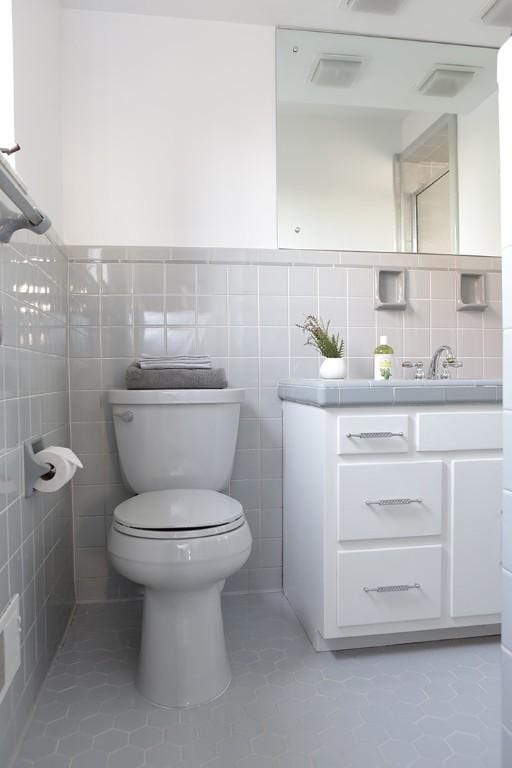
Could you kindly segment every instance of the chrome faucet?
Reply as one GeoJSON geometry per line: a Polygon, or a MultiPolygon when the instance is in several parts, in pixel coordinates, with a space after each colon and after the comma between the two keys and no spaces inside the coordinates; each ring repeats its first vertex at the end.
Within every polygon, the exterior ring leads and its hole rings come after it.
{"type": "Polygon", "coordinates": [[[462,362],[457,360],[455,355],[449,345],[442,345],[436,349],[431,360],[428,371],[427,378],[432,380],[447,379],[449,378],[449,368],[459,368],[463,366],[462,362]],[[441,363],[443,353],[446,353],[446,359],[441,363]]]}

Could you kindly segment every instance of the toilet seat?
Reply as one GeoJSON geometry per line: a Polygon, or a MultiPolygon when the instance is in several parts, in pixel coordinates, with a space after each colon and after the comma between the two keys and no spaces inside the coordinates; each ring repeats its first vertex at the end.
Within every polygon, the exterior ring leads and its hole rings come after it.
{"type": "Polygon", "coordinates": [[[215,536],[233,531],[243,525],[246,520],[243,515],[237,520],[222,526],[213,526],[202,528],[197,528],[170,530],[171,529],[160,530],[136,528],[124,525],[115,521],[113,523],[113,528],[120,533],[134,537],[146,539],[177,540],[181,540],[201,538],[215,536]]]}
{"type": "Polygon", "coordinates": [[[120,504],[114,511],[113,527],[120,533],[138,538],[153,539],[188,539],[219,535],[238,529],[245,521],[242,507],[236,500],[215,491],[199,489],[174,489],[143,493],[120,504]]]}

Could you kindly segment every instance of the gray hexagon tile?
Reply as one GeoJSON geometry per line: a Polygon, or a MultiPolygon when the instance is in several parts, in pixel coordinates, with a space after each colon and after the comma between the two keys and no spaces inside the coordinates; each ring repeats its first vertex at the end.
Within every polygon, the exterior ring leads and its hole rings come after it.
{"type": "Polygon", "coordinates": [[[497,638],[335,653],[315,653],[282,594],[225,597],[224,606],[226,634],[233,670],[233,684],[219,700],[191,710],[161,710],[142,699],[133,685],[141,618],[140,602],[79,606],[45,684],[14,768],[500,768],[500,652],[497,638]]]}

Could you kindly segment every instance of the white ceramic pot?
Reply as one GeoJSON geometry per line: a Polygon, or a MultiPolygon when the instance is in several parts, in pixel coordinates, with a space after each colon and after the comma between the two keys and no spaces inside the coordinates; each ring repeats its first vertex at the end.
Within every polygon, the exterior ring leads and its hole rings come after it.
{"type": "Polygon", "coordinates": [[[346,375],[346,362],[345,358],[325,358],[321,365],[319,373],[321,378],[328,379],[344,379],[346,375]]]}

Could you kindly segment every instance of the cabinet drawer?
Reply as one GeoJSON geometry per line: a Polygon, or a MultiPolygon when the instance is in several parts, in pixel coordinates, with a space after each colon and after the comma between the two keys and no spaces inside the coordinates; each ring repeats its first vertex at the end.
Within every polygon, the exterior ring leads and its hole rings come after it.
{"type": "Polygon", "coordinates": [[[338,465],[338,540],[399,538],[440,534],[442,521],[443,462],[439,461],[426,462],[404,462],[338,465]]]}
{"type": "Polygon", "coordinates": [[[461,412],[454,412],[444,411],[437,413],[421,413],[417,415],[417,451],[457,451],[480,450],[498,450],[502,448],[502,411],[477,412],[473,411],[461,412]]]}
{"type": "Polygon", "coordinates": [[[339,626],[357,626],[438,618],[441,614],[441,574],[442,552],[441,544],[424,546],[339,552],[337,556],[337,575],[338,581],[337,618],[339,626]]]}
{"type": "Polygon", "coordinates": [[[358,416],[339,416],[337,423],[337,453],[341,455],[399,453],[408,452],[408,434],[409,420],[407,415],[392,415],[358,416]]]}

